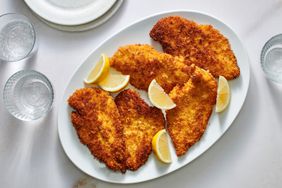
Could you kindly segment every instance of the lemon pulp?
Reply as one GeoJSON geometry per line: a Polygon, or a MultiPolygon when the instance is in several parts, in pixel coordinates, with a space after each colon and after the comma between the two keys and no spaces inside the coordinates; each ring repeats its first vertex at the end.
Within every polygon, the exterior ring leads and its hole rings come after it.
{"type": "Polygon", "coordinates": [[[129,82],[130,76],[128,75],[124,75],[112,68],[110,68],[108,73],[106,77],[102,80],[98,82],[98,85],[103,89],[110,92],[115,92],[119,91],[125,87],[126,87],[129,82]]]}
{"type": "Polygon", "coordinates": [[[110,68],[109,59],[105,54],[101,54],[101,58],[100,59],[92,69],[88,75],[88,76],[84,81],[85,83],[90,84],[99,82],[99,81],[104,79],[107,75],[109,71],[110,68]]]}
{"type": "Polygon", "coordinates": [[[150,102],[155,106],[160,109],[162,109],[166,110],[171,109],[175,107],[176,107],[176,105],[169,96],[170,95],[166,94],[162,87],[157,83],[155,79],[153,80],[152,80],[149,86],[148,90],[148,94],[150,102]]]}
{"type": "Polygon", "coordinates": [[[217,96],[216,107],[216,112],[221,112],[226,109],[226,108],[229,104],[230,100],[230,90],[228,82],[225,77],[221,76],[220,75],[218,82],[217,96]]]}
{"type": "Polygon", "coordinates": [[[168,143],[168,137],[167,133],[165,129],[163,129],[156,133],[156,134],[153,138],[152,143],[152,147],[154,152],[159,160],[165,163],[172,163],[171,156],[168,143]]]}

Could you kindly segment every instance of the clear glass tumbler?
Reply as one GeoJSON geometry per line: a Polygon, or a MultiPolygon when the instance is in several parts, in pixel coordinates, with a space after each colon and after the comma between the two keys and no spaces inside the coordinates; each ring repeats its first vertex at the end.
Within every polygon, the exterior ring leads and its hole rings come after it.
{"type": "Polygon", "coordinates": [[[47,77],[40,73],[36,71],[30,70],[22,70],[12,75],[8,80],[5,85],[3,95],[4,102],[7,109],[12,115],[21,120],[28,121],[34,120],[39,118],[46,114],[51,108],[53,102],[54,96],[53,88],[50,82],[47,77]]]}
{"type": "Polygon", "coordinates": [[[282,83],[282,34],[277,34],[279,35],[274,36],[267,41],[262,50],[261,55],[261,65],[266,77],[273,81],[280,83],[282,83]]]}
{"type": "Polygon", "coordinates": [[[0,16],[0,60],[7,62],[16,61],[22,60],[23,59],[29,55],[32,51],[34,47],[36,39],[36,36],[34,28],[29,19],[22,15],[17,14],[13,13],[9,13],[0,16]]]}

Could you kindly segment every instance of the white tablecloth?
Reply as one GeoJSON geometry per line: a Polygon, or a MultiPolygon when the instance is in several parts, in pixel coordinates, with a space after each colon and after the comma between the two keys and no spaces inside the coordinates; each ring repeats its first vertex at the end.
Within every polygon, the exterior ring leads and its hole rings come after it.
{"type": "Polygon", "coordinates": [[[282,85],[276,85],[266,79],[261,69],[259,60],[261,48],[270,37],[282,31],[282,0],[179,0],[175,1],[169,0],[126,0],[117,14],[106,23],[98,28],[86,32],[70,33],[58,31],[49,27],[32,14],[22,0],[0,0],[0,14],[11,12],[21,13],[30,18],[35,26],[38,38],[38,53],[26,62],[0,64],[0,90],[1,96],[5,82],[9,76],[21,69],[34,69],[43,73],[50,79],[53,84],[55,92],[55,99],[52,111],[44,118],[33,122],[25,123],[14,118],[4,109],[2,97],[0,97],[0,187],[10,188],[25,187],[29,188],[46,187],[70,188],[75,187],[79,184],[94,182],[98,187],[125,187],[124,185],[109,184],[90,178],[74,166],[66,156],[59,141],[57,130],[57,120],[58,106],[61,100],[66,85],[74,72],[95,47],[108,37],[128,25],[137,20],[159,12],[178,9],[195,10],[207,13],[215,16],[231,27],[238,34],[247,50],[250,58],[251,76],[249,91],[245,102],[241,111],[229,130],[215,145],[197,159],[188,165],[168,175],[148,182],[126,186],[127,187],[161,187],[165,188],[200,187],[204,188],[209,187],[225,188],[250,187],[282,187],[282,85]]]}

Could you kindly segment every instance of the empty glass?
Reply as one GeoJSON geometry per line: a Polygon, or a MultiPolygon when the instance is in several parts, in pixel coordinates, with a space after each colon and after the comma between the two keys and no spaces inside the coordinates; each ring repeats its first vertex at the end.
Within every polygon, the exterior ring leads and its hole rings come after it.
{"type": "Polygon", "coordinates": [[[0,16],[0,60],[8,62],[13,61],[18,61],[23,59],[29,55],[32,51],[34,47],[35,43],[35,31],[32,24],[30,22],[25,16],[13,13],[9,13],[0,16]]]}
{"type": "Polygon", "coordinates": [[[267,41],[262,50],[261,55],[261,65],[266,76],[269,79],[279,83],[282,83],[282,34],[278,34],[267,41]]]}
{"type": "Polygon", "coordinates": [[[4,102],[7,109],[12,115],[21,120],[28,121],[37,119],[41,117],[46,114],[49,110],[51,108],[54,96],[53,89],[51,84],[47,77],[40,73],[36,71],[30,70],[22,70],[12,75],[5,84],[3,96],[4,102]]]}

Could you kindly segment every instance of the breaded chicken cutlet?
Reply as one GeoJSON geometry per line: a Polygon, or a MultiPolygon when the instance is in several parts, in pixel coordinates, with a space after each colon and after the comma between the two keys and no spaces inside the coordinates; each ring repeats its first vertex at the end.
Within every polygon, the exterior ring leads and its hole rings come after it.
{"type": "Polygon", "coordinates": [[[158,42],[162,45],[164,52],[170,54],[174,56],[181,56],[185,57],[185,62],[189,65],[194,64],[206,70],[209,70],[211,74],[215,77],[223,76],[229,80],[236,78],[240,75],[240,70],[237,64],[237,61],[227,38],[223,36],[220,32],[210,25],[200,25],[194,22],[179,16],[170,16],[161,19],[156,23],[150,32],[151,38],[158,42]]]}
{"type": "Polygon", "coordinates": [[[190,76],[190,67],[185,64],[184,58],[180,57],[174,57],[168,54],[162,53],[157,51],[149,45],[134,44],[136,45],[129,45],[120,47],[110,59],[110,63],[112,67],[126,75],[130,75],[130,83],[138,89],[147,90],[149,85],[154,78],[162,87],[167,92],[171,91],[177,84],[183,84],[189,80],[190,76]]]}
{"type": "Polygon", "coordinates": [[[105,163],[107,167],[115,171],[126,172],[125,159],[125,143],[123,135],[123,127],[120,121],[120,116],[116,105],[113,99],[109,94],[109,93],[98,88],[84,88],[75,91],[69,98],[68,101],[69,105],[75,110],[71,114],[71,120],[81,142],[81,143],[86,145],[92,154],[94,156],[100,161],[105,163]]]}
{"type": "Polygon", "coordinates": [[[196,66],[192,66],[194,70],[189,81],[182,86],[176,86],[169,94],[169,95],[176,105],[176,107],[170,110],[166,111],[167,126],[168,132],[173,142],[176,152],[177,156],[181,156],[185,154],[191,146],[197,142],[202,136],[207,127],[208,121],[211,115],[213,107],[216,102],[217,90],[217,82],[212,75],[208,72],[196,66]]]}
{"type": "Polygon", "coordinates": [[[162,111],[155,107],[151,107],[143,101],[140,97],[138,93],[130,89],[123,91],[116,96],[115,101],[119,111],[123,127],[123,131],[126,148],[126,157],[127,155],[126,163],[126,168],[135,171],[144,164],[147,160],[152,150],[151,142],[154,135],[160,130],[165,129],[165,120],[162,111]]]}

